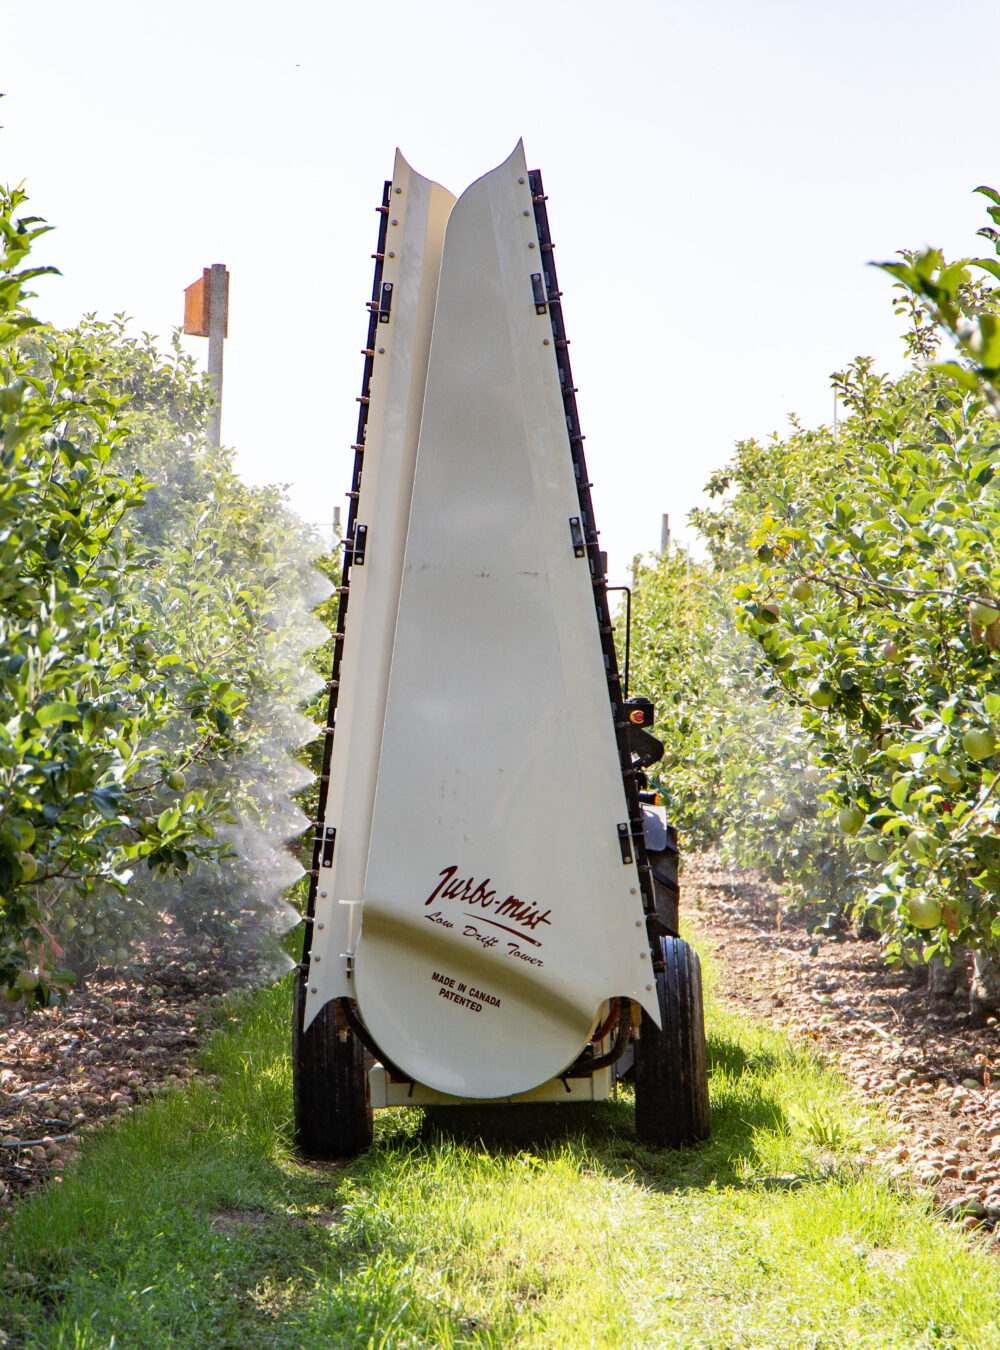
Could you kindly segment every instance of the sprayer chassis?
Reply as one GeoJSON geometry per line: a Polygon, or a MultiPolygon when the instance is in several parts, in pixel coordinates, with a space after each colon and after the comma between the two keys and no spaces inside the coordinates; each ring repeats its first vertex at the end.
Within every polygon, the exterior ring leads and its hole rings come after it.
{"type": "Polygon", "coordinates": [[[305,1152],[343,1157],[369,1141],[372,1105],[593,1100],[609,1095],[634,1049],[638,1127],[654,1143],[703,1137],[708,1125],[698,957],[676,935],[676,855],[662,812],[639,801],[642,772],[663,750],[648,733],[653,705],[624,695],[613,638],[604,555],[599,550],[541,180],[518,148],[456,200],[398,158],[382,202],[344,562],[304,957],[296,989],[295,1062],[297,1130],[305,1152]]]}

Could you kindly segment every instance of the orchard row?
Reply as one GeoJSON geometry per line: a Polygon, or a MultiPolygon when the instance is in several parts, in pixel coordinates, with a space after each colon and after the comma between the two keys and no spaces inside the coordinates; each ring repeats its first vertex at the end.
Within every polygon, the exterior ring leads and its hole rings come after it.
{"type": "MultiPolygon", "coordinates": [[[[949,265],[934,251],[884,266],[896,279],[895,309],[907,317],[908,370],[891,380],[862,357],[832,378],[844,416],[836,428],[806,429],[794,421],[786,437],[739,444],[732,462],[708,484],[713,505],[693,515],[709,557],[698,564],[677,552],[637,571],[635,664],[642,686],[657,694],[668,755],[661,774],[679,821],[695,842],[722,844],[740,862],[766,866],[799,902],[821,905],[835,924],[846,912],[881,930],[890,955],[950,956],[956,944],[967,944],[986,962],[1000,949],[1000,556],[1000,480],[997,469],[1000,368],[1000,264],[988,257],[949,265]]],[[[994,220],[1000,219],[1000,197],[983,188],[994,220]]]]}

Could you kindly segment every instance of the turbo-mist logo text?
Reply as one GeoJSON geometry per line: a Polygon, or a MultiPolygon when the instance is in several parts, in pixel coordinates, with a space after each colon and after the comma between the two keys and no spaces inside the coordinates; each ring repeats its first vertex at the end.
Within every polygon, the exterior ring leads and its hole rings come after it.
{"type": "MultiPolygon", "coordinates": [[[[504,900],[497,899],[497,891],[491,888],[491,877],[477,883],[474,877],[462,878],[457,876],[458,865],[449,865],[439,873],[439,881],[424,903],[427,907],[436,900],[455,900],[472,908],[490,912],[490,918],[481,913],[480,921],[526,937],[524,930],[536,931],[540,926],[551,926],[551,908],[541,912],[535,902],[527,903],[510,893],[504,900]],[[518,928],[511,928],[509,924],[517,924],[518,928]]],[[[538,939],[529,939],[535,945],[541,945],[538,939]]]]}

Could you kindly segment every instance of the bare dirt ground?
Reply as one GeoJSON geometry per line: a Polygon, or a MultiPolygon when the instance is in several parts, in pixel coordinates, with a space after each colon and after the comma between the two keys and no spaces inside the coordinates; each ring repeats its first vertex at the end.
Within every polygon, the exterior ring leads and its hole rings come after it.
{"type": "Polygon", "coordinates": [[[841,1071],[859,1097],[877,1102],[898,1125],[898,1144],[871,1159],[902,1180],[911,1179],[932,1192],[943,1207],[967,1226],[995,1227],[1000,1219],[1000,1050],[996,1018],[977,1028],[971,1022],[967,989],[948,999],[931,998],[915,973],[885,967],[876,941],[816,939],[808,930],[808,915],[785,913],[779,889],[754,873],[732,871],[708,854],[691,858],[682,875],[682,912],[717,952],[722,997],[752,1017],[782,1026],[841,1071]]]}
{"type": "Polygon", "coordinates": [[[98,971],[71,993],[67,1007],[25,1016],[20,1005],[0,1005],[0,1181],[0,1208],[50,1177],[58,1177],[79,1146],[80,1134],[108,1119],[126,1114],[133,1106],[195,1076],[190,1062],[208,1006],[227,987],[224,963],[205,943],[193,950],[188,943],[162,945],[126,973],[112,970],[98,971]]]}

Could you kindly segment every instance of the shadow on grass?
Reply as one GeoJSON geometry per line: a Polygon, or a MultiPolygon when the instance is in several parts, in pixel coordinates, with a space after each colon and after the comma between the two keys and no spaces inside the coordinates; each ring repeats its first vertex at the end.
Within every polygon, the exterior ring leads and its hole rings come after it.
{"type": "Polygon", "coordinates": [[[778,1069],[782,1061],[781,1055],[771,1050],[761,1049],[749,1053],[739,1044],[716,1035],[709,1035],[707,1045],[709,1071],[721,1069],[732,1075],[741,1074],[747,1071],[768,1073],[778,1069]]]}
{"type": "Polygon", "coordinates": [[[788,1117],[770,1079],[784,1065],[781,1053],[764,1049],[748,1053],[737,1043],[717,1035],[708,1037],[708,1058],[713,1130],[708,1140],[678,1149],[658,1149],[643,1143],[636,1137],[632,1088],[622,1083],[617,1100],[591,1103],[520,1105],[493,1104],[426,1108],[417,1132],[385,1122],[371,1156],[374,1162],[379,1147],[414,1146],[431,1153],[439,1144],[455,1144],[500,1156],[526,1152],[550,1153],[567,1147],[588,1156],[589,1162],[618,1177],[629,1176],[642,1184],[661,1189],[724,1187],[783,1189],[810,1181],[810,1176],[767,1175],[767,1162],[758,1145],[764,1136],[790,1133],[788,1117]]]}

